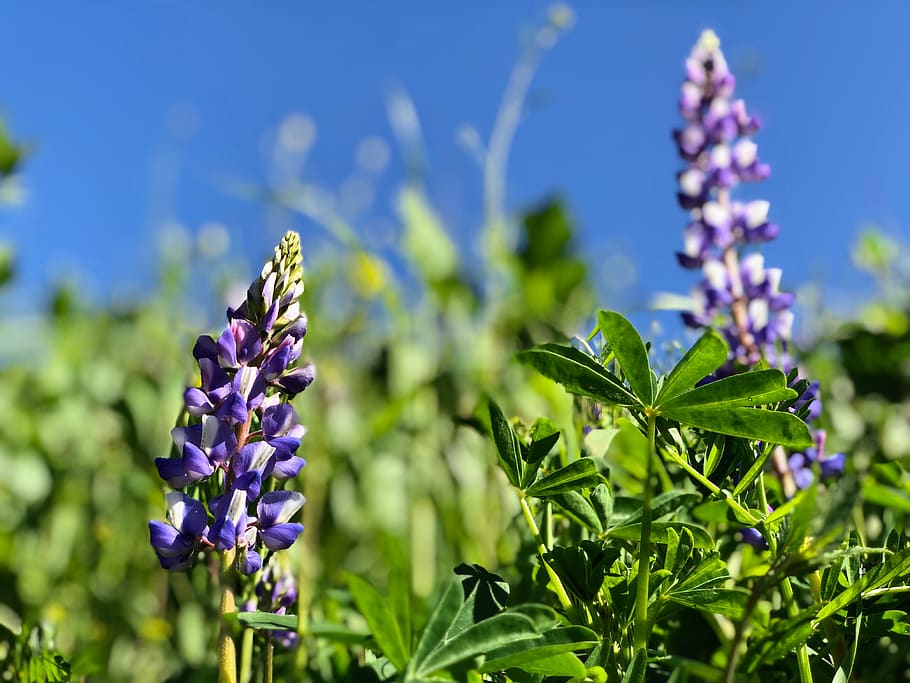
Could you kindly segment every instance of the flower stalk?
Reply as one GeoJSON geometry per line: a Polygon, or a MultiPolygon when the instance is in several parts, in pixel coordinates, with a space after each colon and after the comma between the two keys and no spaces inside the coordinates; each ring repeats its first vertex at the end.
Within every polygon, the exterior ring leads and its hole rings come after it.
{"type": "MultiPolygon", "coordinates": [[[[173,490],[167,493],[167,524],[153,519],[149,524],[151,543],[164,570],[191,570],[200,554],[211,552],[219,556],[221,585],[219,640],[219,682],[237,683],[237,652],[230,615],[237,613],[237,595],[251,595],[263,567],[272,567],[271,556],[292,546],[302,531],[304,525],[291,521],[305,502],[302,493],[286,488],[306,463],[297,453],[305,431],[289,401],[309,386],[315,376],[312,364],[298,364],[308,323],[298,301],[304,290],[299,235],[288,231],[249,288],[241,305],[227,310],[227,326],[217,338],[202,334],[197,340],[192,353],[199,367],[200,386],[187,388],[184,394],[185,414],[190,417],[172,430],[176,457],[156,458],[157,473],[173,490]]],[[[270,599],[264,607],[282,613],[294,603],[270,599]]],[[[242,669],[245,679],[249,676],[251,652],[245,643],[242,669]]],[[[281,596],[296,599],[296,591],[285,588],[281,596]]],[[[283,644],[296,645],[296,639],[289,639],[283,644]]]]}

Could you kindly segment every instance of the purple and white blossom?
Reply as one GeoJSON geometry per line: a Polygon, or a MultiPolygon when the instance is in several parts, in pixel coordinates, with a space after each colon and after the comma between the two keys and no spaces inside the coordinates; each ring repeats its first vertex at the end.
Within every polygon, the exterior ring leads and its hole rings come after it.
{"type": "Polygon", "coordinates": [[[169,570],[179,570],[189,568],[202,544],[202,540],[208,531],[208,518],[202,503],[179,491],[171,491],[166,496],[168,524],[153,519],[149,522],[150,540],[162,567],[169,570]]]}
{"type": "Polygon", "coordinates": [[[762,256],[756,252],[745,253],[745,248],[775,239],[780,228],[769,220],[770,203],[761,199],[745,202],[732,199],[731,191],[742,183],[758,182],[770,176],[770,167],[758,159],[758,147],[751,138],[761,127],[760,119],[747,113],[744,101],[734,99],[735,80],[720,49],[720,41],[712,31],[704,31],[686,63],[687,76],[682,87],[680,110],[686,125],[673,132],[679,153],[687,166],[678,174],[678,202],[691,216],[684,232],[684,249],[676,255],[682,267],[702,270],[703,278],[692,293],[693,308],[682,316],[686,325],[696,328],[713,326],[725,334],[733,352],[730,365],[723,370],[732,373],[737,365],[748,368],[772,353],[779,366],[789,370],[790,361],[786,354],[792,330],[792,295],[779,290],[781,275],[780,269],[765,269],[762,256]]]}
{"type": "MultiPolygon", "coordinates": [[[[748,113],[744,100],[734,99],[735,83],[714,31],[704,31],[688,58],[678,107],[685,123],[672,134],[685,167],[677,174],[679,206],[689,212],[689,220],[683,232],[683,249],[676,257],[682,267],[701,271],[703,277],[692,292],[692,307],[681,316],[688,327],[697,329],[713,327],[725,337],[732,351],[727,363],[717,371],[718,377],[753,368],[762,362],[790,373],[796,366],[789,352],[793,321],[794,294],[781,290],[782,270],[766,266],[758,246],[777,237],[780,229],[770,218],[770,203],[764,200],[739,201],[732,194],[740,184],[759,182],[770,176],[770,167],[759,159],[758,147],[751,137],[761,129],[761,119],[748,113]]],[[[776,449],[774,465],[783,482],[787,496],[814,481],[816,469],[824,479],[844,472],[845,455],[824,456],[824,432],[816,431],[816,447],[787,456],[782,449],[776,449]]],[[[790,409],[795,413],[808,406],[806,421],[810,422],[819,416],[818,383],[811,383],[790,409]]],[[[743,530],[743,540],[760,546],[763,542],[754,530],[743,530]]]]}
{"type": "Polygon", "coordinates": [[[202,549],[229,554],[238,570],[248,575],[261,569],[264,553],[290,548],[304,528],[291,520],[305,502],[302,494],[282,489],[283,483],[297,475],[306,462],[297,453],[306,430],[288,401],[312,382],[316,374],[310,363],[298,367],[308,323],[297,300],[303,291],[299,238],[294,232],[286,234],[239,307],[228,309],[228,325],[217,338],[206,335],[199,336],[192,352],[199,368],[199,385],[185,390],[184,401],[188,422],[171,430],[177,457],[155,459],[160,477],[175,490],[187,487],[208,502],[208,513],[200,501],[178,490],[168,493],[168,523],[150,521],[151,541],[164,569],[188,569],[202,549]]]}

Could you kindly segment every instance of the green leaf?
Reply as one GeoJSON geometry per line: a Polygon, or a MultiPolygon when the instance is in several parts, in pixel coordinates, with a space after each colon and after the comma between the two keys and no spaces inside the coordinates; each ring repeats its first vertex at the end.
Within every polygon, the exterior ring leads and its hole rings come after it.
{"type": "Polygon", "coordinates": [[[429,619],[425,627],[413,657],[410,669],[418,665],[443,641],[450,626],[455,619],[463,602],[463,592],[460,580],[456,577],[450,580],[429,619]]]}
{"type": "Polygon", "coordinates": [[[569,393],[585,396],[605,403],[626,406],[639,405],[639,401],[619,380],[596,360],[576,349],[555,344],[545,344],[516,354],[517,360],[534,368],[543,375],[563,385],[569,393]]]}
{"type": "Polygon", "coordinates": [[[819,610],[815,617],[814,623],[818,624],[824,619],[832,615],[859,598],[867,591],[883,587],[900,578],[906,578],[910,572],[910,548],[905,548],[888,557],[882,564],[866,573],[857,580],[849,584],[847,588],[831,600],[819,610]]]}
{"type": "Polygon", "coordinates": [[[225,615],[226,618],[234,619],[241,624],[253,629],[262,630],[296,630],[298,626],[298,615],[290,614],[279,615],[274,613],[253,611],[254,612],[239,612],[225,615]]]}
{"type": "Polygon", "coordinates": [[[604,478],[599,473],[593,460],[589,458],[580,458],[535,482],[526,492],[529,496],[546,497],[570,491],[576,491],[586,488],[592,488],[603,482],[604,478]]]}
{"type": "Polygon", "coordinates": [[[538,418],[532,426],[530,434],[531,442],[527,455],[527,461],[530,463],[536,463],[541,461],[550,451],[559,439],[560,433],[553,422],[545,418],[538,418]]]}
{"type": "Polygon", "coordinates": [[[598,316],[598,326],[610,345],[634,393],[645,406],[652,405],[654,398],[654,389],[651,370],[645,345],[633,325],[621,315],[612,311],[599,311],[598,316]]]}
{"type": "Polygon", "coordinates": [[[729,353],[729,347],[725,340],[713,330],[709,330],[695,343],[677,364],[663,382],[656,401],[659,405],[672,399],[693,387],[699,381],[710,374],[725,362],[729,353]]]}
{"type": "Polygon", "coordinates": [[[611,487],[609,483],[600,483],[590,492],[590,500],[604,528],[608,528],[613,512],[614,499],[611,487]]]}
{"type": "Polygon", "coordinates": [[[402,640],[409,657],[411,653],[412,639],[412,625],[411,620],[412,616],[410,586],[408,574],[403,566],[398,565],[390,572],[388,593],[390,605],[396,622],[399,626],[402,640]]]}
{"type": "Polygon", "coordinates": [[[684,407],[725,408],[755,406],[778,402],[797,397],[795,391],[787,387],[785,375],[778,370],[769,369],[749,372],[723,378],[695,388],[678,395],[660,405],[663,413],[672,408],[684,407]]]}
{"type": "Polygon", "coordinates": [[[507,582],[500,576],[490,572],[478,564],[461,563],[454,570],[455,575],[463,577],[461,583],[464,600],[446,633],[446,638],[450,638],[461,631],[478,622],[488,618],[502,611],[508,599],[510,589],[507,582]]]}
{"type": "Polygon", "coordinates": [[[813,441],[805,423],[788,413],[745,407],[720,408],[696,407],[677,407],[669,408],[665,406],[661,409],[664,416],[683,424],[719,433],[798,448],[811,447],[813,441]]]}
{"type": "Polygon", "coordinates": [[[348,578],[348,585],[353,599],[358,609],[365,618],[378,647],[390,662],[400,671],[404,669],[409,659],[409,649],[404,642],[400,628],[390,605],[380,592],[364,579],[351,574],[348,578]]]}
{"type": "Polygon", "coordinates": [[[571,660],[564,656],[574,651],[592,649],[599,640],[596,634],[588,628],[577,626],[565,626],[551,629],[532,639],[512,642],[486,653],[485,662],[477,669],[482,673],[489,673],[515,667],[531,673],[539,673],[550,676],[584,676],[586,670],[577,657],[571,654],[571,660]]]}
{"type": "Polygon", "coordinates": [[[674,591],[666,595],[667,599],[675,603],[710,613],[720,614],[733,619],[740,619],[749,597],[749,592],[743,589],[709,588],[680,591],[674,591]]]}
{"type": "Polygon", "coordinates": [[[506,668],[516,668],[528,673],[546,677],[555,676],[564,677],[571,676],[573,680],[583,680],[587,673],[587,669],[573,652],[561,652],[544,657],[533,657],[532,654],[519,656],[509,661],[518,662],[507,667],[496,666],[487,671],[497,671],[506,668]]]}
{"type": "Polygon", "coordinates": [[[647,654],[645,650],[637,650],[631,662],[622,679],[621,683],[644,683],[647,666],[647,654]]]}
{"type": "Polygon", "coordinates": [[[307,633],[315,637],[337,642],[362,645],[366,641],[370,634],[366,631],[352,629],[344,625],[332,622],[309,622],[307,633]]]}
{"type": "MultiPolygon", "coordinates": [[[[669,514],[685,506],[690,506],[701,498],[701,494],[690,491],[671,490],[657,495],[651,501],[652,519],[658,519],[662,516],[669,514]]],[[[636,509],[623,519],[621,524],[625,525],[637,522],[642,518],[643,507],[638,505],[636,509]]],[[[633,504],[638,503],[638,499],[627,499],[623,497],[623,501],[627,500],[633,504]]]]}
{"type": "Polygon", "coordinates": [[[603,532],[603,528],[600,519],[593,505],[587,498],[577,491],[568,491],[550,496],[548,500],[555,504],[570,518],[594,532],[599,534],[603,532]]]}
{"type": "Polygon", "coordinates": [[[869,480],[863,482],[862,490],[863,498],[866,502],[874,504],[910,515],[910,497],[904,491],[869,480]]]}
{"type": "Polygon", "coordinates": [[[521,479],[521,488],[525,489],[533,483],[543,460],[549,453],[558,440],[560,433],[552,422],[545,418],[538,418],[532,426],[530,435],[531,443],[527,448],[522,448],[522,456],[525,462],[521,479]]]}
{"type": "Polygon", "coordinates": [[[523,465],[520,444],[511,424],[506,419],[498,405],[491,399],[489,405],[489,412],[492,434],[502,468],[505,472],[511,484],[517,488],[521,487],[521,476],[523,465]]]}
{"type": "MultiPolygon", "coordinates": [[[[653,522],[651,529],[651,541],[665,544],[669,542],[668,530],[672,529],[679,533],[683,528],[691,532],[695,547],[706,549],[714,549],[714,540],[706,529],[697,525],[683,522],[653,522]]],[[[606,532],[608,537],[639,542],[641,533],[641,523],[636,523],[611,528],[606,532]]]]}
{"type": "Polygon", "coordinates": [[[706,477],[710,477],[717,467],[721,460],[724,453],[724,438],[718,435],[707,440],[706,449],[704,458],[703,473],[706,477]]]}
{"type": "Polygon", "coordinates": [[[745,473],[735,487],[732,493],[733,497],[738,497],[745,491],[751,487],[764,470],[765,466],[767,462],[773,454],[775,449],[767,444],[765,446],[745,473]]]}
{"type": "Polygon", "coordinates": [[[418,666],[416,672],[417,676],[424,676],[501,647],[520,641],[535,640],[538,635],[531,619],[519,613],[501,613],[472,625],[451,638],[446,640],[431,652],[418,666]]]}

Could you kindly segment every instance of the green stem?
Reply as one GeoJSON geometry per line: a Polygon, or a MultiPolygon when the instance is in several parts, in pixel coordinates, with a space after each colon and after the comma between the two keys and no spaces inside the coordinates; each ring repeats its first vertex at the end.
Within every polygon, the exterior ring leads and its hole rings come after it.
{"type": "Polygon", "coordinates": [[[656,447],[656,414],[648,410],[648,447],[647,470],[644,486],[643,505],[637,584],[637,589],[634,618],[634,649],[646,652],[650,633],[650,627],[648,619],[649,584],[650,575],[651,533],[652,511],[651,507],[653,492],[652,478],[653,478],[654,461],[657,456],[656,447]]]}
{"type": "Polygon", "coordinates": [[[752,515],[750,511],[741,505],[728,493],[724,491],[713,482],[695,469],[683,458],[672,451],[668,450],[664,450],[663,455],[668,458],[684,470],[693,478],[714,494],[722,496],[728,506],[737,513],[738,518],[753,526],[757,527],[761,524],[761,520],[752,515]]]}
{"type": "Polygon", "coordinates": [[[265,668],[265,683],[273,683],[273,662],[274,646],[271,632],[267,632],[265,653],[266,657],[265,668]]]}
{"type": "MultiPolygon", "coordinates": [[[[812,676],[807,644],[803,641],[797,649],[797,658],[801,683],[812,683],[813,679],[812,676]]],[[[781,582],[781,591],[787,606],[788,615],[792,617],[799,613],[799,608],[795,601],[792,586],[788,577],[784,577],[781,582]]]]}
{"type": "Polygon", "coordinates": [[[241,644],[240,675],[240,683],[249,683],[252,679],[252,659],[254,639],[254,629],[244,629],[241,644]]]}
{"type": "Polygon", "coordinates": [[[221,577],[220,632],[219,655],[219,668],[218,683],[238,683],[237,670],[237,655],[236,646],[231,631],[231,625],[224,616],[237,612],[231,577],[232,567],[234,556],[234,551],[225,551],[222,555],[221,577]]]}
{"type": "Polygon", "coordinates": [[[730,651],[724,673],[723,683],[733,683],[735,679],[735,673],[739,658],[743,649],[743,642],[745,639],[747,624],[759,601],[761,594],[762,583],[760,582],[755,585],[750,593],[747,603],[744,608],[742,617],[737,624],[735,633],[730,644],[730,651]]]}
{"type": "Polygon", "coordinates": [[[544,542],[529,505],[526,498],[523,493],[519,491],[519,499],[523,514],[527,524],[538,545],[538,551],[543,565],[548,574],[551,586],[555,592],[563,608],[569,612],[572,608],[572,603],[567,593],[558,576],[544,559],[544,555],[549,551],[544,542]]]}

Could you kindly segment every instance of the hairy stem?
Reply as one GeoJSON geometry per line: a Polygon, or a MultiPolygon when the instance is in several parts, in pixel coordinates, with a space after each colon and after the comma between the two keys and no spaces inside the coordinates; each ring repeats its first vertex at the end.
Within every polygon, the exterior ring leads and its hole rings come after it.
{"type": "Polygon", "coordinates": [[[224,616],[237,611],[230,573],[231,573],[234,556],[234,550],[222,553],[221,581],[220,630],[219,655],[219,668],[218,683],[238,683],[237,670],[237,650],[231,631],[231,625],[224,616]]]}
{"type": "Polygon", "coordinates": [[[634,618],[634,649],[646,651],[650,633],[650,626],[648,618],[649,583],[650,575],[651,535],[653,485],[652,484],[654,461],[657,457],[656,446],[656,414],[648,410],[648,453],[646,473],[644,484],[643,506],[641,528],[640,547],[638,565],[637,588],[634,618]]]}
{"type": "Polygon", "coordinates": [[[542,537],[526,498],[522,492],[519,492],[519,497],[520,503],[524,517],[533,536],[538,545],[538,552],[542,563],[549,577],[551,586],[555,592],[563,608],[569,612],[572,608],[572,603],[567,593],[558,576],[544,559],[544,555],[549,551],[542,537]]]}

